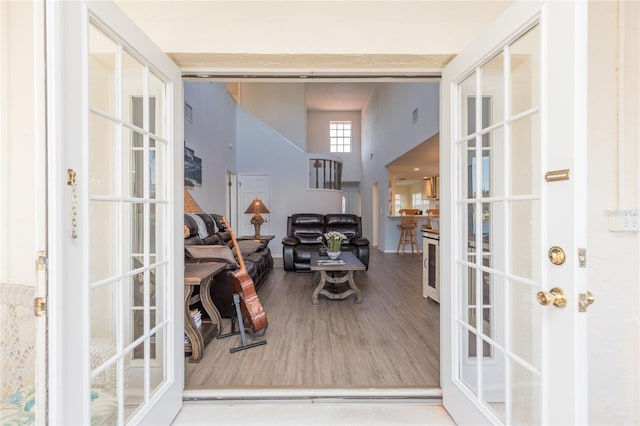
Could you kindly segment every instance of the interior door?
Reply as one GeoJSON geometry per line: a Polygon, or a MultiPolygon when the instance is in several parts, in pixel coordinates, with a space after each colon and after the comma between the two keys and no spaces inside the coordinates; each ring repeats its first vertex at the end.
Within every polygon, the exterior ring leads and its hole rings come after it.
{"type": "Polygon", "coordinates": [[[76,2],[47,2],[47,53],[50,221],[50,424],[168,424],[181,407],[184,372],[182,307],[183,291],[182,221],[183,201],[183,118],[182,83],[179,68],[164,54],[111,2],[80,1],[76,2]]]}
{"type": "MultiPolygon", "coordinates": [[[[239,216],[238,224],[239,222],[238,230],[242,230],[240,235],[255,235],[255,228],[251,223],[252,215],[244,213],[254,199],[258,198],[262,200],[267,209],[270,209],[270,177],[267,175],[239,175],[238,178],[239,185],[238,190],[238,197],[239,203],[238,210],[239,216]]],[[[270,215],[266,214],[262,217],[267,221],[261,225],[260,235],[269,235],[270,226],[268,220],[270,215]]]]}
{"type": "Polygon", "coordinates": [[[587,4],[582,2],[516,2],[443,70],[442,84],[441,163],[442,176],[441,217],[441,335],[443,404],[459,424],[587,424],[586,348],[586,314],[579,311],[579,297],[585,294],[586,270],[580,260],[579,249],[586,248],[586,83],[587,4]],[[556,286],[562,289],[568,301],[565,307],[540,304],[555,300],[548,291],[556,286]],[[562,247],[566,260],[561,264],[552,264],[548,251],[553,246],[562,247]]]}

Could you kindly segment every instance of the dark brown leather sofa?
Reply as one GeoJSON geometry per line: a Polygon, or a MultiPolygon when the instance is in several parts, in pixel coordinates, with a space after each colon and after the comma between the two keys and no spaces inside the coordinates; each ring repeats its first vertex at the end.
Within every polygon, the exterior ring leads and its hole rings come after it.
{"type": "MultiPolygon", "coordinates": [[[[185,263],[198,263],[215,261],[228,263],[228,268],[215,276],[211,286],[212,299],[223,318],[235,318],[235,309],[233,305],[233,290],[230,278],[238,268],[237,263],[233,260],[217,257],[193,257],[189,252],[189,247],[207,245],[224,245],[230,248],[235,257],[235,251],[230,235],[221,219],[222,215],[214,214],[200,214],[194,215],[184,214],[185,230],[185,263]],[[197,218],[193,216],[199,217],[205,225],[206,231],[200,229],[197,218]]],[[[240,248],[247,272],[252,279],[257,293],[265,282],[269,272],[273,269],[273,258],[267,241],[245,240],[239,240],[238,244],[240,248]]]]}
{"type": "Polygon", "coordinates": [[[310,271],[310,257],[312,252],[318,252],[322,246],[318,240],[323,234],[332,231],[342,232],[348,238],[342,243],[341,250],[353,252],[365,266],[368,270],[369,258],[369,240],[362,236],[361,218],[357,215],[345,214],[320,214],[302,213],[289,216],[287,222],[287,236],[282,240],[284,269],[288,271],[310,271]]]}

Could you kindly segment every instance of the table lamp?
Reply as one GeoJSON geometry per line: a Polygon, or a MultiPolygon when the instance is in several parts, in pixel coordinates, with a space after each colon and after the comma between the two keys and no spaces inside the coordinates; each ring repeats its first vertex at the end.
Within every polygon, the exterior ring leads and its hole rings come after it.
{"type": "Polygon", "coordinates": [[[244,214],[253,214],[251,220],[251,224],[253,224],[255,229],[255,233],[254,237],[259,239],[260,235],[260,229],[261,225],[266,221],[261,215],[261,213],[271,213],[260,198],[255,198],[246,210],[244,214]]]}

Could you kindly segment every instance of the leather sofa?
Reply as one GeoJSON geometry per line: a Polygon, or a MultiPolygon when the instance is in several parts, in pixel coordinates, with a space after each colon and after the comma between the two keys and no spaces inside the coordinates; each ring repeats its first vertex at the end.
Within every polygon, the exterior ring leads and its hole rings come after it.
{"type": "MultiPolygon", "coordinates": [[[[199,263],[215,261],[228,263],[227,269],[215,276],[211,285],[211,297],[223,318],[235,318],[235,309],[233,305],[233,290],[230,278],[239,269],[235,258],[230,259],[218,256],[206,257],[194,256],[195,249],[189,250],[194,247],[222,245],[229,247],[234,257],[236,253],[230,235],[221,219],[222,215],[212,214],[184,214],[185,250],[185,263],[199,263]]],[[[267,241],[251,240],[237,240],[240,248],[247,272],[251,278],[258,293],[265,282],[269,273],[273,268],[273,258],[267,241]]]]}
{"type": "Polygon", "coordinates": [[[342,244],[341,251],[349,251],[354,253],[368,270],[369,258],[369,240],[362,236],[361,218],[357,215],[345,214],[321,214],[303,213],[290,215],[287,220],[287,236],[282,240],[284,269],[288,271],[309,271],[311,253],[320,251],[322,245],[317,239],[327,232],[336,231],[343,233],[347,238],[342,244]]]}

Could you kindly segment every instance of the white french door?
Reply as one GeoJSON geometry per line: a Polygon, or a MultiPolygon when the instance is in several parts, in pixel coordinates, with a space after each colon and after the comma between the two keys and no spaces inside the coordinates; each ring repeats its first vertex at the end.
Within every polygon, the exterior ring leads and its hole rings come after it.
{"type": "Polygon", "coordinates": [[[50,235],[50,319],[49,420],[51,424],[168,424],[181,407],[183,383],[183,319],[182,217],[183,153],[182,82],[179,69],[111,2],[76,1],[47,3],[47,28],[49,171],[50,235]]]}
{"type": "Polygon", "coordinates": [[[459,424],[583,424],[587,422],[586,347],[586,313],[579,311],[579,296],[585,294],[586,270],[579,260],[579,249],[586,248],[586,86],[587,3],[581,2],[516,2],[444,69],[442,83],[441,166],[442,173],[441,220],[441,335],[443,404],[459,424]],[[568,301],[565,307],[539,304],[554,286],[562,289],[568,301]],[[567,260],[561,264],[552,264],[548,251],[554,245],[562,248],[567,260]]]}

